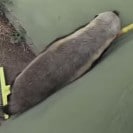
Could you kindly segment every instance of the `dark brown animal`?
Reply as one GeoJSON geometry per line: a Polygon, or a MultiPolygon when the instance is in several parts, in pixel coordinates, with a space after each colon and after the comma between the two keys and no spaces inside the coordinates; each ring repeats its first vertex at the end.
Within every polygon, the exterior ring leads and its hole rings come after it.
{"type": "MultiPolygon", "coordinates": [[[[100,14],[93,20],[88,24],[82,28],[70,35],[53,43],[43,52],[30,63],[16,79],[12,87],[12,93],[9,99],[9,104],[7,112],[13,115],[21,113],[39,103],[58,90],[65,85],[73,81],[85,73],[101,55],[107,48],[115,38],[120,31],[121,27],[120,20],[116,12],[108,11],[110,12],[105,12],[100,14]]],[[[22,59],[20,57],[19,61],[22,59]]]]}
{"type": "MultiPolygon", "coordinates": [[[[6,83],[10,85],[12,85],[15,79],[30,62],[35,58],[35,54],[32,51],[29,46],[29,44],[27,44],[25,38],[21,37],[19,33],[16,31],[15,27],[11,24],[6,16],[5,12],[5,8],[3,4],[1,2],[0,5],[0,67],[4,67],[4,69],[6,77],[6,83]]],[[[0,106],[0,118],[1,120],[2,111],[2,107],[0,106]]],[[[2,105],[1,100],[1,92],[0,94],[0,105],[1,105],[2,105]]]]}

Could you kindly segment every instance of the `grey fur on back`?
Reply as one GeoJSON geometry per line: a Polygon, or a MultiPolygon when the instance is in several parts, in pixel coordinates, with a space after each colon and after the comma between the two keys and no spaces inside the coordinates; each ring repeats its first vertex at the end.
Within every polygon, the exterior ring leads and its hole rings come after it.
{"type": "Polygon", "coordinates": [[[87,25],[81,29],[80,29],[71,35],[55,42],[42,53],[32,61],[16,79],[12,87],[12,94],[10,98],[8,110],[11,114],[18,114],[23,112],[35,105],[39,103],[58,90],[63,86],[71,82],[83,74],[87,70],[91,67],[94,62],[98,59],[103,52],[110,44],[114,39],[119,32],[121,27],[120,21],[118,16],[112,12],[106,12],[101,14],[91,22],[87,25]]]}

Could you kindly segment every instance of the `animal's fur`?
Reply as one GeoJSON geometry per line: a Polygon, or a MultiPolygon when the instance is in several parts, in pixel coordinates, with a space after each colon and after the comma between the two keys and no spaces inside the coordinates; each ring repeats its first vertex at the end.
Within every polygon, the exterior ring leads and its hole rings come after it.
{"type": "MultiPolygon", "coordinates": [[[[18,33],[14,27],[9,21],[5,14],[4,8],[5,9],[4,5],[0,2],[0,66],[3,67],[4,67],[4,69],[6,77],[6,83],[10,85],[12,85],[15,79],[19,73],[21,73],[24,68],[35,58],[35,55],[31,50],[29,46],[29,44],[27,44],[24,38],[21,38],[21,40],[17,41],[17,37],[18,39],[20,37],[18,33]]],[[[0,94],[0,119],[2,114],[1,105],[1,92],[0,94]]]]}
{"type": "Polygon", "coordinates": [[[65,85],[71,82],[76,79],[89,69],[93,64],[101,55],[114,39],[119,32],[121,27],[120,20],[118,16],[113,12],[105,12],[100,14],[93,20],[89,24],[70,35],[62,39],[55,42],[51,45],[42,53],[32,61],[16,79],[12,87],[12,93],[9,100],[8,113],[15,114],[21,113],[42,101],[65,85]]]}

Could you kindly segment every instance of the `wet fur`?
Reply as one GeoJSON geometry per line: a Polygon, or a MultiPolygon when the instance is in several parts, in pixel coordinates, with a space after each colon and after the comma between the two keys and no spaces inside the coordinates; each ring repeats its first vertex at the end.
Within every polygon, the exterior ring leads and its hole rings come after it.
{"type": "MultiPolygon", "coordinates": [[[[22,71],[35,57],[35,55],[31,50],[29,46],[23,38],[22,40],[17,42],[16,39],[16,34],[18,37],[18,34],[16,30],[12,24],[9,21],[6,17],[4,10],[5,9],[3,4],[0,1],[0,67],[4,67],[4,69],[6,77],[6,84],[12,85],[15,79],[22,71]]],[[[0,122],[1,120],[2,111],[1,104],[1,92],[0,94],[0,122]]]]}
{"type": "MultiPolygon", "coordinates": [[[[69,36],[68,36],[57,41],[50,45],[37,57],[32,61],[16,79],[13,85],[12,86],[12,93],[9,99],[9,105],[7,109],[7,112],[13,115],[21,113],[25,111],[35,105],[39,103],[58,90],[67,84],[75,80],[85,73],[87,70],[91,68],[94,63],[102,54],[109,46],[114,39],[118,33],[120,29],[120,28],[119,24],[116,30],[115,27],[113,23],[109,21],[109,24],[104,22],[103,20],[96,20],[98,19],[94,20],[89,24],[80,29],[69,36]],[[108,28],[109,25],[113,27],[108,28]],[[115,29],[113,32],[111,28],[115,29]]],[[[113,14],[115,19],[117,15],[113,14]]]]}

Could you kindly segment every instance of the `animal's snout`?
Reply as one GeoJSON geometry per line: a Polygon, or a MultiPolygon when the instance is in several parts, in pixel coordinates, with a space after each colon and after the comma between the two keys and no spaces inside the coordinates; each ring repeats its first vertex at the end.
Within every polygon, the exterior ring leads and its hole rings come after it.
{"type": "Polygon", "coordinates": [[[119,11],[115,10],[112,12],[115,13],[118,17],[119,15],[119,11]]]}

